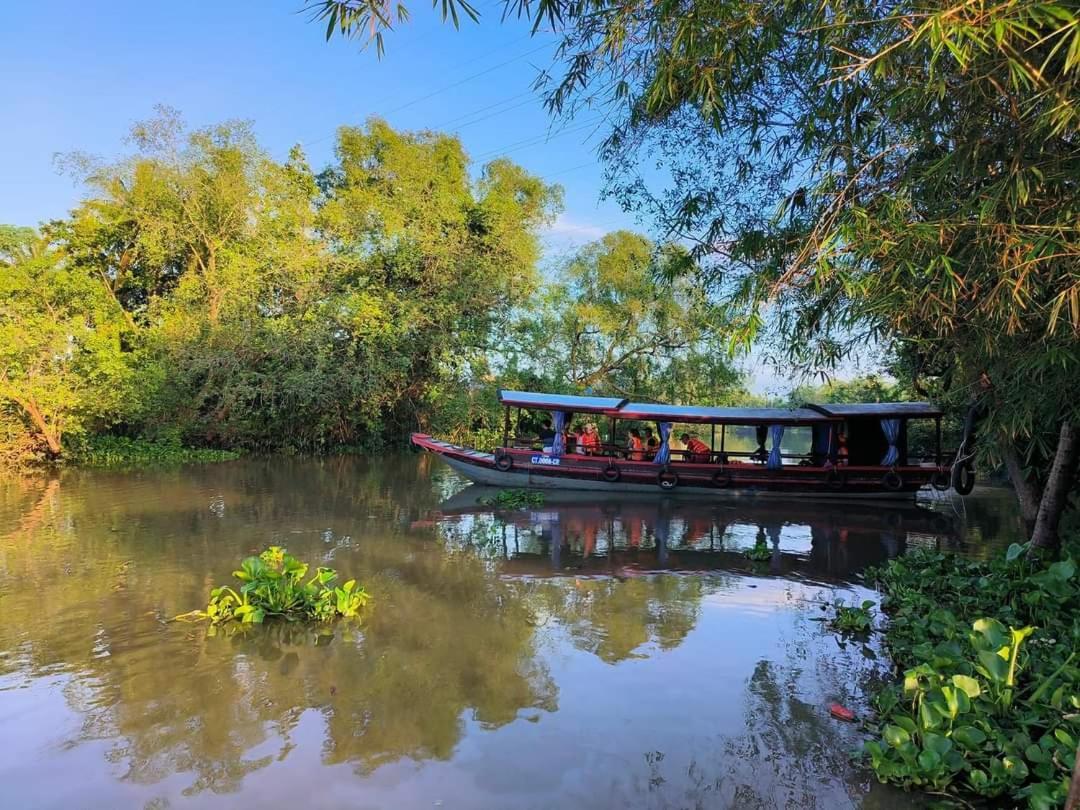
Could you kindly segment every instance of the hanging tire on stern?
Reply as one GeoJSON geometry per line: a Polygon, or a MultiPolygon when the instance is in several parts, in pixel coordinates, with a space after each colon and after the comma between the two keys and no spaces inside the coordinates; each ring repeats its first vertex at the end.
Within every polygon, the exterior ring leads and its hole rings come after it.
{"type": "Polygon", "coordinates": [[[974,487],[976,478],[974,469],[967,463],[963,463],[958,466],[954,465],[951,474],[951,484],[956,493],[962,496],[970,494],[974,487]]]}

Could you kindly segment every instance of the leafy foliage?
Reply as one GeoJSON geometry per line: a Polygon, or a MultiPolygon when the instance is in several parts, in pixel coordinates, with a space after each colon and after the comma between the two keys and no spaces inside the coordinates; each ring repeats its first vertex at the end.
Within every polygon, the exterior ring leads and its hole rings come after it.
{"type": "Polygon", "coordinates": [[[151,441],[106,435],[90,436],[73,450],[74,461],[81,465],[96,467],[128,467],[154,465],[168,465],[199,462],[212,462],[233,460],[239,457],[239,452],[219,449],[185,447],[177,440],[164,440],[151,441]]]}
{"type": "Polygon", "coordinates": [[[896,559],[878,573],[890,619],[886,634],[887,644],[904,675],[902,685],[887,687],[874,698],[881,716],[877,740],[866,743],[865,752],[880,780],[962,795],[1009,798],[1035,808],[1056,808],[1064,801],[1080,734],[1080,662],[1075,651],[1080,645],[1080,585],[1072,558],[1043,567],[1024,560],[1023,547],[1013,546],[1006,560],[978,564],[927,550],[896,559]]]}
{"type": "Polygon", "coordinates": [[[836,613],[829,622],[829,627],[842,634],[858,634],[865,633],[872,629],[874,612],[873,608],[874,604],[872,600],[865,600],[859,605],[848,606],[841,603],[835,604],[836,613]]]}
{"type": "Polygon", "coordinates": [[[656,279],[676,276],[673,268],[689,261],[685,251],[673,245],[657,246],[639,234],[619,230],[581,248],[566,262],[557,278],[541,290],[536,301],[515,320],[511,346],[503,348],[508,375],[531,379],[546,390],[605,393],[636,398],[726,404],[743,393],[743,375],[734,369],[711,333],[716,326],[713,311],[700,289],[681,276],[669,284],[658,283],[656,279]]]}
{"type": "Polygon", "coordinates": [[[125,407],[124,394],[132,378],[132,369],[122,343],[127,330],[122,310],[91,275],[63,260],[63,254],[32,230],[6,227],[0,231],[0,418],[23,426],[40,456],[54,458],[62,452],[64,437],[79,436],[116,420],[125,407]]]}
{"type": "Polygon", "coordinates": [[[285,162],[275,162],[259,148],[246,124],[236,122],[189,132],[174,111],[161,109],[157,118],[133,127],[134,154],[110,164],[71,154],[64,162],[91,191],[68,219],[49,223],[40,239],[7,227],[0,236],[0,408],[56,456],[64,452],[63,437],[118,428],[118,433],[215,449],[288,449],[315,451],[401,434],[440,409],[462,382],[487,373],[492,340],[537,285],[538,231],[560,205],[560,192],[504,159],[491,162],[472,180],[467,157],[457,139],[433,133],[398,133],[380,121],[340,130],[334,162],[316,174],[296,148],[285,162]]]}
{"type": "Polygon", "coordinates": [[[760,538],[756,541],[754,546],[744,551],[744,555],[750,560],[757,562],[765,562],[771,559],[773,553],[764,538],[760,538]]]}
{"type": "Polygon", "coordinates": [[[339,586],[333,586],[338,574],[332,569],[319,566],[312,577],[304,581],[310,566],[289,555],[283,547],[271,546],[259,555],[246,558],[232,575],[242,583],[238,592],[228,585],[213,588],[204,616],[214,626],[238,622],[246,624],[261,623],[268,618],[280,618],[290,621],[306,620],[327,621],[337,618],[357,618],[370,598],[366,591],[352,579],[339,586]]]}

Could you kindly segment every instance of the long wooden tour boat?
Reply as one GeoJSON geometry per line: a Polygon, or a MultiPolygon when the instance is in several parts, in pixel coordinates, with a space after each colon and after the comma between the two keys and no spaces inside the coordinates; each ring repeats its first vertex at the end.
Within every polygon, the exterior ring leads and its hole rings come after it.
{"type": "Polygon", "coordinates": [[[418,432],[410,436],[413,445],[441,456],[451,467],[473,481],[493,486],[607,491],[829,498],[911,498],[923,487],[969,493],[975,479],[971,467],[942,452],[941,437],[942,410],[928,403],[809,404],[795,409],[682,406],[631,402],[625,399],[500,390],[499,399],[504,408],[502,444],[491,453],[452,444],[418,432]],[[620,435],[641,430],[655,430],[656,446],[631,447],[620,435]],[[606,428],[606,437],[584,440],[573,432],[573,425],[584,423],[606,428]],[[933,450],[923,457],[908,447],[913,432],[933,439],[933,450]],[[676,445],[676,438],[690,432],[697,440],[689,448],[676,445]],[[922,430],[911,426],[923,419],[922,430]]]}

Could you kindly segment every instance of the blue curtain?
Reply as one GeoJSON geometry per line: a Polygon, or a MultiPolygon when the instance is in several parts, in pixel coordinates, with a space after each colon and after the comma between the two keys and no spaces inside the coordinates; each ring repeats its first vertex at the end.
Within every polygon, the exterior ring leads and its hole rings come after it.
{"type": "Polygon", "coordinates": [[[900,428],[900,419],[881,419],[881,427],[888,443],[888,449],[885,455],[881,461],[881,465],[886,466],[894,466],[899,460],[899,450],[897,444],[899,438],[900,428]]]}
{"type": "Polygon", "coordinates": [[[663,465],[669,463],[670,457],[669,437],[672,427],[672,423],[668,422],[658,422],[659,438],[659,446],[654,459],[654,463],[663,465]]]}
{"type": "Polygon", "coordinates": [[[767,465],[767,469],[777,470],[782,468],[781,441],[784,434],[784,426],[775,424],[768,427],[772,446],[768,454],[767,465]]]}
{"type": "Polygon", "coordinates": [[[555,433],[555,437],[552,444],[552,455],[557,457],[562,455],[565,451],[565,440],[564,429],[566,418],[565,412],[555,411],[554,414],[553,426],[555,433]]]}
{"type": "Polygon", "coordinates": [[[812,427],[812,454],[818,462],[831,458],[834,442],[834,428],[832,424],[823,425],[819,424],[812,427]]]}

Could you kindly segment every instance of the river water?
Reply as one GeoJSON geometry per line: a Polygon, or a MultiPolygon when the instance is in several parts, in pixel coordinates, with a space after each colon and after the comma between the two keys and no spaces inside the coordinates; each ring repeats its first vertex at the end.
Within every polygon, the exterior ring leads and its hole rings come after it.
{"type": "Polygon", "coordinates": [[[861,740],[858,727],[829,717],[831,701],[864,711],[862,689],[888,669],[878,637],[845,643],[824,629],[822,604],[876,597],[857,578],[862,569],[919,546],[954,548],[977,557],[994,553],[1020,530],[1008,492],[979,491],[964,503],[882,506],[733,501],[726,504],[563,495],[531,509],[508,512],[485,506],[492,493],[469,488],[435,457],[404,454],[384,458],[268,459],[139,472],[67,471],[58,478],[0,482],[0,805],[13,808],[165,808],[270,807],[341,808],[894,808],[918,806],[913,796],[880,786],[848,757],[861,740]],[[209,637],[205,625],[166,621],[205,604],[210,588],[227,581],[240,559],[273,544],[363,582],[374,598],[361,626],[265,626],[244,635],[209,637]],[[768,561],[750,562],[741,552],[763,539],[772,553],[768,561]]]}

